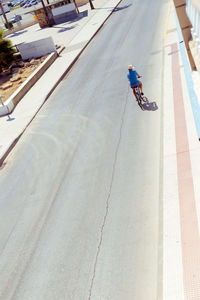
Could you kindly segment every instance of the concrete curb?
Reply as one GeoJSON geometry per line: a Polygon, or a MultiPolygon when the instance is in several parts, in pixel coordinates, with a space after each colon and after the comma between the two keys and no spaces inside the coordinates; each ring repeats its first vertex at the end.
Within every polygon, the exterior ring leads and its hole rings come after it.
{"type": "Polygon", "coordinates": [[[37,81],[48,68],[56,59],[61,51],[64,49],[62,47],[59,52],[55,52],[51,53],[37,69],[28,77],[26,81],[24,81],[22,85],[5,101],[3,105],[1,103],[0,108],[0,116],[3,116],[8,114],[11,113],[17,104],[29,90],[37,81]]]}

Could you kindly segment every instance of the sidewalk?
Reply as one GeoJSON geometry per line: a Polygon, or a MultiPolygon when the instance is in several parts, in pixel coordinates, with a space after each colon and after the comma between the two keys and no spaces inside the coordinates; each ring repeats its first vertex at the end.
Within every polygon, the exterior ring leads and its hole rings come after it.
{"type": "MultiPolygon", "coordinates": [[[[191,82],[188,82],[190,70],[185,65],[186,57],[181,50],[183,44],[179,39],[175,15],[175,10],[173,6],[170,14],[167,38],[164,54],[165,65],[164,84],[164,139],[163,194],[163,300],[169,300],[200,299],[200,238],[199,234],[200,214],[200,186],[199,182],[200,174],[200,143],[198,137],[197,123],[194,117],[196,112],[194,108],[191,96],[191,82]]],[[[196,107],[198,106],[199,96],[197,86],[199,78],[198,74],[194,72],[193,76],[197,99],[196,107]]]]}
{"type": "Polygon", "coordinates": [[[79,56],[84,49],[112,12],[112,11],[120,2],[120,0],[95,0],[94,5],[95,9],[91,10],[90,5],[87,4],[80,7],[80,14],[78,18],[65,23],[60,24],[50,28],[46,28],[41,30],[38,24],[32,26],[7,37],[15,44],[37,37],[38,39],[43,38],[48,36],[52,36],[54,43],[66,47],[65,49],[55,61],[22,99],[16,107],[10,117],[10,119],[6,116],[0,118],[0,165],[2,164],[5,158],[15,144],[17,140],[27,127],[43,104],[79,56]]]}

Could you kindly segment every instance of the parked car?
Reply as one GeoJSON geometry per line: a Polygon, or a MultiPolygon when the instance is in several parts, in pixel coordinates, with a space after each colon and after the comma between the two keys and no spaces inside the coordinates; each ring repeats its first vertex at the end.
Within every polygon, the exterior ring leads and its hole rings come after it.
{"type": "Polygon", "coordinates": [[[31,5],[35,5],[39,3],[38,2],[37,0],[31,0],[30,3],[31,5]]]}
{"type": "Polygon", "coordinates": [[[31,6],[30,2],[26,1],[28,2],[22,7],[25,8],[26,8],[31,6]]]}
{"type": "Polygon", "coordinates": [[[12,7],[15,7],[20,5],[20,2],[18,1],[13,1],[12,3],[12,7]]]}
{"type": "Polygon", "coordinates": [[[20,5],[21,5],[22,8],[25,4],[26,6],[27,1],[22,1],[20,5]]]}
{"type": "Polygon", "coordinates": [[[14,17],[12,17],[9,21],[13,23],[19,22],[21,19],[22,21],[22,19],[21,15],[14,15],[14,17]]]}

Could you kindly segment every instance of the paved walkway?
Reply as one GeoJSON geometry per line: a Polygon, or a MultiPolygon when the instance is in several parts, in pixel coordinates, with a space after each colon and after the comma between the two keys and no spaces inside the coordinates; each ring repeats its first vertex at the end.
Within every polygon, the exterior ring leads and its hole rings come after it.
{"type": "MultiPolygon", "coordinates": [[[[185,73],[190,72],[182,62],[186,59],[182,55],[180,48],[179,38],[178,34],[174,8],[172,6],[169,22],[168,32],[164,56],[165,57],[164,96],[164,176],[163,180],[164,192],[163,214],[164,218],[164,243],[163,245],[164,253],[163,276],[164,300],[195,300],[200,299],[200,238],[199,233],[200,211],[200,186],[199,182],[200,174],[200,144],[198,138],[198,134],[194,119],[191,102],[191,93],[189,98],[186,79],[185,73]]],[[[195,72],[194,76],[196,84],[198,83],[198,76],[195,72]]]]}

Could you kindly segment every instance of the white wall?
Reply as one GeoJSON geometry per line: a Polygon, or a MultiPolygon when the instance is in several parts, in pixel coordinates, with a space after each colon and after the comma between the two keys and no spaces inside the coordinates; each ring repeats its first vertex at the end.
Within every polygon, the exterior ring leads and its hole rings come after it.
{"type": "Polygon", "coordinates": [[[76,11],[76,7],[75,7],[74,3],[70,3],[70,4],[65,5],[55,8],[52,9],[52,12],[53,16],[56,16],[64,14],[68,12],[75,11],[76,11]]]}
{"type": "Polygon", "coordinates": [[[196,6],[195,7],[191,0],[186,0],[186,11],[189,18],[191,22],[193,27],[191,31],[194,39],[198,41],[198,38],[200,41],[200,10],[198,10],[196,6]]]}
{"type": "Polygon", "coordinates": [[[27,43],[24,43],[17,45],[17,47],[21,55],[23,60],[40,57],[51,53],[56,51],[56,49],[52,38],[51,37],[47,37],[39,40],[35,40],[27,43]]]}

